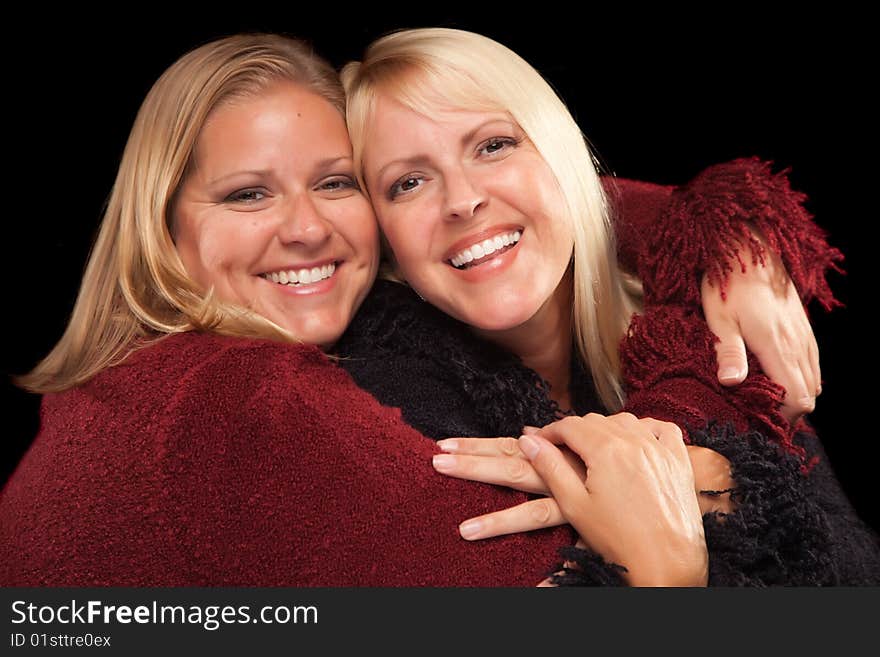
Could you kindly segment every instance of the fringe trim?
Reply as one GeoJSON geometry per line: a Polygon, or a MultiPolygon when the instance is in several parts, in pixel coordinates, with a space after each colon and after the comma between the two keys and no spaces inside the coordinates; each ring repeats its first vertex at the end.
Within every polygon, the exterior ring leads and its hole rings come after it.
{"type": "Polygon", "coordinates": [[[733,423],[740,431],[757,430],[781,445],[788,451],[804,458],[804,449],[792,441],[792,428],[781,411],[785,390],[762,373],[757,358],[748,354],[749,375],[743,383],[735,387],[724,387],[717,381],[714,344],[717,340],[701,317],[678,306],[660,306],[647,309],[643,315],[634,315],[628,333],[621,346],[624,383],[635,406],[634,412],[654,414],[646,405],[666,409],[675,416],[666,418],[684,427],[703,428],[710,419],[733,423]],[[729,417],[707,418],[696,398],[691,408],[683,395],[664,394],[664,387],[678,379],[697,380],[729,410],[729,417]]]}
{"type": "Polygon", "coordinates": [[[704,527],[710,558],[710,586],[818,586],[839,584],[839,578],[832,555],[830,526],[824,512],[809,494],[808,479],[802,472],[801,459],[783,451],[758,433],[737,434],[733,427],[714,424],[704,430],[691,432],[691,439],[696,444],[715,450],[730,460],[732,475],[737,487],[730,494],[736,509],[732,514],[713,513],[704,515],[704,527]]]}
{"type": "Polygon", "coordinates": [[[844,273],[840,265],[845,258],[839,250],[828,245],[825,232],[812,221],[813,217],[803,205],[807,198],[805,194],[792,190],[787,176],[790,168],[773,175],[770,163],[753,156],[708,168],[689,183],[674,192],[656,230],[647,236],[649,240],[639,259],[639,274],[645,286],[645,303],[686,303],[699,308],[701,275],[705,273],[725,293],[728,277],[737,261],[743,270],[747,265],[738,254],[742,244],[750,248],[753,264],[764,263],[765,248],[752,234],[752,228],[766,240],[767,247],[780,256],[805,305],[815,298],[826,311],[842,305],[834,296],[826,280],[828,270],[844,273]]]}

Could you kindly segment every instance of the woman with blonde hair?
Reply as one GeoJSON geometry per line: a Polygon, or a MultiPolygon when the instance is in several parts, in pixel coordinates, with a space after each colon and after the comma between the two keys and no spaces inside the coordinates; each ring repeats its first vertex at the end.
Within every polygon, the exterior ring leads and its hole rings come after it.
{"type": "MultiPolygon", "coordinates": [[[[136,118],[68,329],[54,350],[22,383],[43,395],[42,429],[0,496],[0,583],[7,585],[231,585],[344,586],[534,585],[575,537],[564,527],[502,538],[485,545],[461,541],[455,530],[460,517],[527,502],[524,494],[439,477],[427,463],[439,451],[431,441],[404,423],[398,411],[381,406],[327,357],[355,314],[373,301],[367,296],[378,266],[378,233],[371,207],[357,185],[342,110],[342,92],[332,69],[300,42],[274,35],[241,35],[210,42],[181,57],[155,82],[136,118]]],[[[635,584],[705,584],[707,549],[695,487],[706,488],[698,466],[696,480],[676,426],[622,416],[598,420],[592,435],[612,435],[636,445],[659,434],[652,464],[659,468],[635,482],[643,503],[632,520],[651,516],[659,555],[621,554],[619,536],[609,541],[625,570],[598,559],[593,574],[602,581],[635,584]]],[[[826,559],[814,543],[819,533],[804,532],[796,550],[826,559]]],[[[554,429],[575,442],[570,421],[554,429]]],[[[603,512],[622,508],[614,499],[603,512]]]]}
{"type": "Polygon", "coordinates": [[[21,383],[43,395],[41,430],[0,496],[0,585],[214,586],[535,585],[557,561],[556,549],[574,541],[565,529],[478,546],[462,542],[454,530],[463,508],[475,513],[526,497],[475,484],[444,481],[429,466],[437,447],[364,392],[320,350],[334,344],[369,291],[378,266],[378,233],[371,207],[356,185],[343,115],[343,94],[335,71],[301,42],[274,35],[239,35],[208,43],[179,58],[154,84],[136,117],[68,328],[54,350],[21,383]]]}
{"type": "MultiPolygon", "coordinates": [[[[827,530],[834,551],[857,525],[859,563],[844,578],[863,582],[878,578],[878,543],[848,506],[809,427],[795,422],[819,391],[818,366],[808,358],[801,362],[802,392],[789,396],[801,413],[784,408],[783,393],[752,363],[752,375],[738,387],[724,388],[717,379],[711,353],[715,338],[700,314],[701,289],[774,289],[776,277],[787,268],[796,285],[782,285],[784,304],[793,304],[808,327],[802,304],[816,297],[827,309],[835,303],[823,275],[840,258],[802,207],[803,198],[766,164],[750,158],[712,167],[686,186],[675,189],[600,178],[585,139],[562,102],[536,70],[506,47],[484,36],[459,30],[427,28],[394,32],[369,45],[362,62],[351,62],[342,72],[355,167],[375,209],[396,275],[412,287],[384,284],[384,305],[375,301],[363,309],[338,348],[353,359],[348,368],[357,381],[427,434],[444,439],[434,467],[446,474],[547,494],[560,480],[544,481],[524,460],[556,452],[540,436],[575,445],[585,464],[573,458],[588,499],[625,498],[630,486],[642,476],[631,464],[643,458],[644,444],[596,434],[603,422],[595,413],[626,411],[673,422],[687,432],[690,443],[713,449],[692,452],[714,475],[716,497],[731,496],[705,516],[711,582],[765,583],[826,580],[833,567],[800,552],[801,540],[817,522],[839,525],[827,530]],[[639,199],[643,209],[624,207],[618,226],[625,237],[641,231],[643,239],[630,263],[643,285],[644,299],[638,297],[638,281],[619,268],[611,214],[619,189],[639,199]],[[788,480],[792,465],[749,470],[771,454],[787,456],[811,472],[795,484],[788,480]],[[467,440],[461,436],[516,436],[527,426],[527,455],[509,440],[467,440]],[[530,433],[564,416],[570,442],[556,428],[544,429],[537,440],[530,433]],[[768,525],[777,533],[758,538],[768,525]]],[[[462,523],[462,536],[472,539],[554,525],[567,519],[559,507],[586,509],[541,500],[462,523]]],[[[593,552],[578,555],[593,575],[596,556],[614,562],[621,544],[609,538],[633,508],[622,503],[616,513],[591,513],[578,529],[593,552]]],[[[645,540],[634,525],[624,540],[631,545],[645,540]]]]}
{"type": "MultiPolygon", "coordinates": [[[[438,447],[362,390],[327,355],[366,299],[379,265],[378,229],[372,209],[356,183],[343,112],[343,91],[334,70],[301,42],[276,35],[239,35],[212,41],[182,56],[153,84],[136,117],[68,328],[52,352],[19,383],[43,395],[41,430],[0,495],[0,585],[248,586],[525,586],[538,584],[558,561],[558,549],[575,542],[568,528],[505,538],[486,546],[463,542],[456,532],[458,516],[527,501],[524,494],[438,476],[429,464],[438,447]]],[[[692,474],[684,451],[674,452],[675,475],[652,479],[677,484],[686,518],[670,517],[668,526],[696,556],[705,555],[692,474]]],[[[705,571],[691,575],[647,564],[630,571],[631,583],[701,584],[705,571]]],[[[659,431],[668,443],[682,445],[673,426],[647,421],[622,429],[629,437],[659,431]]]]}

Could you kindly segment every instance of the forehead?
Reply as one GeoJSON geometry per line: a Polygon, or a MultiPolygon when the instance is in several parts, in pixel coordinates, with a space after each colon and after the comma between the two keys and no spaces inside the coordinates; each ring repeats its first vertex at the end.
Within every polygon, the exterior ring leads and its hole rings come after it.
{"type": "Polygon", "coordinates": [[[441,127],[453,128],[475,125],[493,120],[513,122],[511,115],[502,109],[493,108],[467,107],[454,104],[448,100],[437,97],[431,99],[419,98],[410,103],[406,103],[394,97],[379,93],[376,98],[371,118],[371,123],[389,125],[404,118],[410,122],[422,124],[432,124],[441,127]]]}
{"type": "Polygon", "coordinates": [[[367,130],[364,146],[364,163],[367,168],[382,166],[390,160],[409,157],[426,149],[448,149],[479,133],[481,126],[500,124],[514,128],[518,127],[511,115],[504,111],[456,107],[438,100],[435,105],[429,106],[420,105],[416,110],[395,98],[385,95],[378,95],[376,100],[367,130]]]}
{"type": "Polygon", "coordinates": [[[273,84],[262,90],[228,98],[211,110],[200,134],[210,136],[214,133],[230,130],[243,131],[250,130],[257,133],[275,130],[319,126],[327,130],[344,128],[344,120],[340,112],[328,101],[316,93],[291,81],[281,81],[273,84]]]}
{"type": "Polygon", "coordinates": [[[199,159],[206,154],[217,155],[236,153],[245,156],[257,157],[267,152],[294,148],[296,153],[305,150],[322,150],[330,154],[340,151],[350,152],[350,143],[342,115],[331,103],[319,95],[295,83],[286,81],[276,83],[261,91],[228,99],[213,109],[206,120],[197,140],[196,149],[199,159]]]}

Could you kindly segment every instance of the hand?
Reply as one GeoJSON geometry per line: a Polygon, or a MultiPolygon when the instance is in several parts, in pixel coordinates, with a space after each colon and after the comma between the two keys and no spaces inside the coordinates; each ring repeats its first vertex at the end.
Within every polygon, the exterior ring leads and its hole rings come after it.
{"type": "Polygon", "coordinates": [[[782,411],[792,424],[815,408],[815,398],[821,391],[821,376],[817,343],[800,298],[778,255],[766,248],[763,264],[752,262],[751,250],[745,248],[740,253],[740,258],[746,265],[744,269],[736,265],[727,280],[724,299],[719,289],[704,276],[701,288],[703,310],[709,328],[720,340],[716,345],[719,381],[724,385],[735,385],[744,381],[748,373],[746,346],[756,356],[767,376],[786,390],[782,411]]]}
{"type": "MultiPolygon", "coordinates": [[[[444,475],[503,486],[526,492],[550,496],[550,489],[522,452],[516,438],[452,438],[439,441],[438,446],[446,453],[435,456],[434,467],[444,475]]],[[[469,541],[557,526],[568,523],[553,497],[543,497],[508,508],[466,520],[460,526],[461,535],[469,541]]],[[[688,445],[687,450],[694,475],[695,490],[701,514],[720,513],[719,519],[734,511],[729,492],[735,488],[728,459],[711,449],[688,445]]],[[[560,450],[568,463],[582,481],[586,478],[586,466],[578,456],[562,444],[560,450]]]]}
{"type": "MultiPolygon", "coordinates": [[[[587,545],[610,561],[624,565],[629,570],[625,576],[631,585],[659,585],[705,584],[708,564],[700,511],[694,491],[693,475],[680,430],[674,425],[649,419],[639,420],[626,413],[607,418],[593,414],[582,418],[570,417],[548,426],[532,437],[538,446],[531,464],[553,493],[555,500],[537,500],[526,504],[539,515],[553,513],[554,506],[574,525],[587,545]],[[567,444],[587,465],[587,479],[570,467],[563,453],[540,436],[567,444]]],[[[529,486],[529,469],[514,464],[512,472],[529,486]]],[[[514,453],[510,442],[503,442],[510,458],[523,459],[514,453]]],[[[519,442],[520,449],[530,437],[522,437],[519,442]]],[[[461,527],[464,535],[468,523],[461,527]]]]}

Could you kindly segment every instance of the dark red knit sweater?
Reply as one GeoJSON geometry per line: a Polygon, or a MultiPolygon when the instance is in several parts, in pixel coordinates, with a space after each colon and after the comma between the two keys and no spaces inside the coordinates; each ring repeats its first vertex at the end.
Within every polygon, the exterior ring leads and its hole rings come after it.
{"type": "Polygon", "coordinates": [[[571,541],[567,529],[470,544],[459,537],[456,526],[464,519],[526,500],[522,494],[443,477],[432,470],[429,456],[438,451],[432,442],[403,423],[398,412],[380,405],[315,348],[190,333],[167,337],[75,390],[44,396],[41,432],[5,488],[0,505],[0,585],[251,586],[345,586],[536,585],[556,562],[556,548],[571,541]]]}
{"type": "MultiPolygon", "coordinates": [[[[381,406],[316,349],[198,334],[170,336],[144,349],[75,390],[44,396],[41,431],[0,496],[0,585],[78,585],[186,586],[190,585],[337,586],[535,585],[556,562],[556,547],[572,543],[569,530],[560,529],[470,543],[459,538],[456,525],[466,518],[526,500],[521,494],[439,476],[429,465],[434,444],[403,423],[398,412],[381,406]]],[[[633,410],[680,405],[669,419],[706,414],[687,379],[706,369],[692,364],[714,357],[708,332],[700,339],[675,342],[690,351],[679,354],[682,365],[677,376],[658,376],[652,365],[663,352],[652,349],[654,335],[670,335],[683,313],[689,327],[700,267],[711,268],[724,243],[750,219],[767,237],[771,248],[784,248],[785,262],[806,301],[813,295],[830,304],[822,270],[817,277],[803,247],[792,257],[790,245],[814,244],[830,265],[840,255],[828,248],[784,181],[779,180],[770,202],[784,205],[771,213],[754,195],[753,173],[766,165],[744,160],[679,190],[621,182],[626,223],[621,224],[623,254],[645,280],[648,300],[657,305],[657,314],[647,314],[624,349],[633,410]],[[700,206],[724,181],[737,192],[700,206]],[[707,249],[706,235],[720,235],[715,248],[707,249]],[[688,193],[698,200],[675,206],[688,193]],[[772,215],[777,221],[756,221],[756,216],[772,215]]],[[[757,424],[767,424],[784,439],[789,432],[772,413],[780,392],[763,382],[757,424]]]]}

